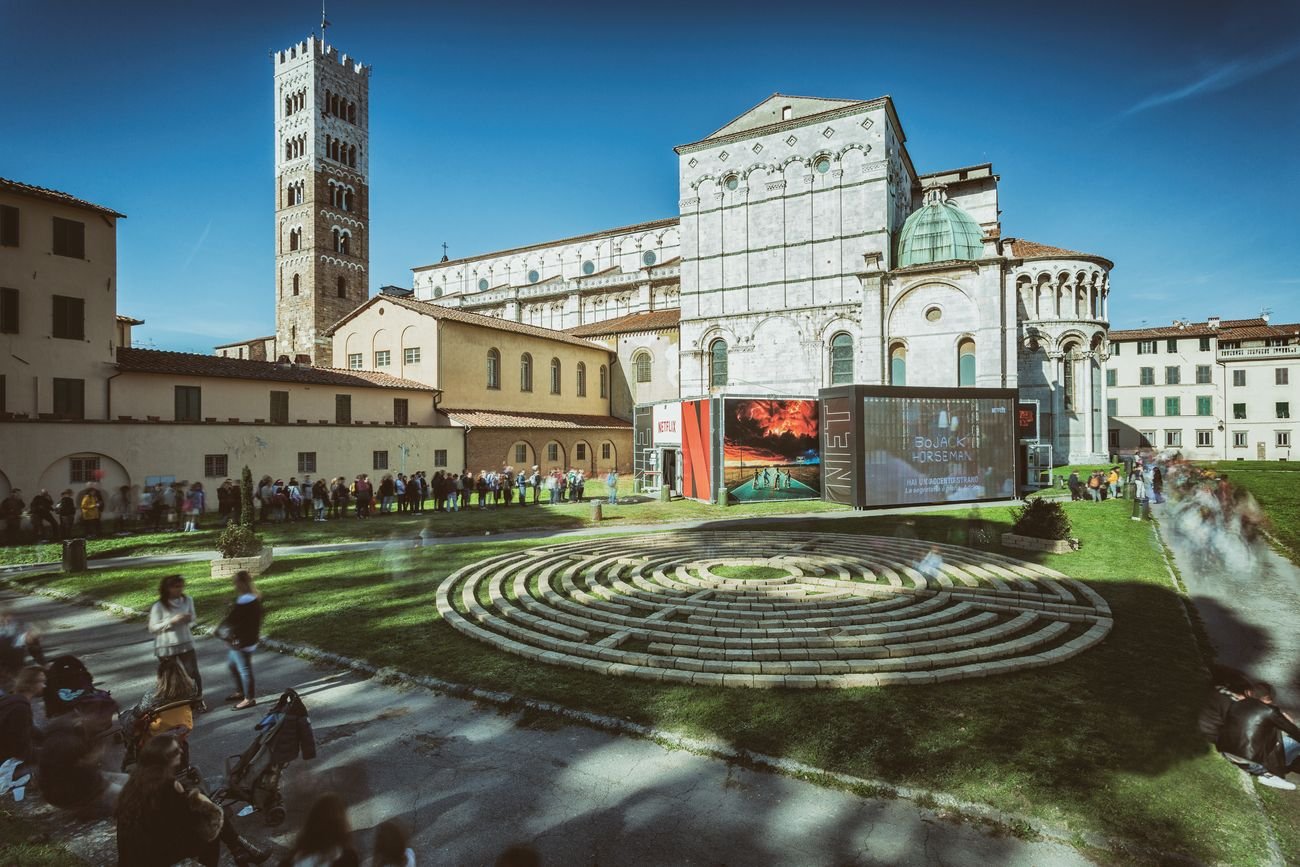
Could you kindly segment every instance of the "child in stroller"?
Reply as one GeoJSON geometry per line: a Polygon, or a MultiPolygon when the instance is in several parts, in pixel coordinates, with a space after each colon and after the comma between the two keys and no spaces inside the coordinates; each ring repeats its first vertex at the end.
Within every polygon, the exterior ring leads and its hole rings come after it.
{"type": "Polygon", "coordinates": [[[182,748],[182,767],[189,767],[189,752],[188,737],[194,726],[193,705],[197,700],[195,684],[176,657],[167,657],[160,660],[155,687],[121,719],[121,733],[125,749],[122,766],[124,773],[135,763],[141,750],[152,738],[164,733],[174,735],[182,748]]]}
{"type": "Polygon", "coordinates": [[[315,742],[307,709],[295,691],[289,689],[284,692],[270,710],[255,726],[256,736],[244,753],[227,758],[225,785],[215,793],[214,799],[226,803],[241,801],[249,805],[240,815],[261,810],[269,827],[282,824],[286,815],[280,791],[280,778],[285,766],[300,755],[306,761],[316,756],[315,742]]]}

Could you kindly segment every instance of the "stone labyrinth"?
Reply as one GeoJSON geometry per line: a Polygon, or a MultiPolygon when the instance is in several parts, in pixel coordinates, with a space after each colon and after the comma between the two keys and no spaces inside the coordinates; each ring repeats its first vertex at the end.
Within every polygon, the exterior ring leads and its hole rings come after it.
{"type": "Polygon", "coordinates": [[[437,603],[441,616],[456,630],[520,657],[612,675],[717,686],[784,687],[852,687],[934,682],[986,676],[1052,664],[1075,656],[1102,641],[1113,625],[1108,604],[1091,588],[1051,569],[996,554],[955,546],[938,546],[944,565],[927,577],[916,570],[932,544],[911,539],[783,532],[714,532],[593,539],[511,552],[458,570],[438,587],[437,603]],[[767,579],[726,578],[713,571],[722,566],[764,566],[782,573],[767,579]]]}

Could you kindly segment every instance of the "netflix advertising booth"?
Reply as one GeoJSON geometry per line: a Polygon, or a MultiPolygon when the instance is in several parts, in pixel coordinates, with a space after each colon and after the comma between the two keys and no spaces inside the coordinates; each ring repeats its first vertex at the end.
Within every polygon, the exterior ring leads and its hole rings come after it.
{"type": "Polygon", "coordinates": [[[824,499],[860,508],[1007,499],[1017,495],[1016,390],[1006,389],[893,387],[889,386],[841,386],[821,390],[819,396],[824,499]]]}

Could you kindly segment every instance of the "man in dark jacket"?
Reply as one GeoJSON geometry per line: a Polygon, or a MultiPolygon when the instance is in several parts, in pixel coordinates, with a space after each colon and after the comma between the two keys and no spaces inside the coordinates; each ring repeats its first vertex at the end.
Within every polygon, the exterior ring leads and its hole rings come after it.
{"type": "Polygon", "coordinates": [[[57,540],[59,536],[59,526],[52,513],[54,502],[52,498],[44,488],[32,500],[29,507],[32,527],[35,534],[39,537],[43,525],[48,525],[50,529],[50,540],[57,540]]]}
{"type": "Polygon", "coordinates": [[[0,694],[0,760],[14,758],[24,761],[32,761],[35,756],[34,744],[39,740],[40,732],[34,727],[31,701],[44,693],[46,682],[44,670],[38,666],[31,666],[20,672],[12,692],[0,694]]]}
{"type": "Polygon", "coordinates": [[[25,504],[19,489],[14,489],[0,503],[0,518],[5,524],[5,533],[6,543],[11,546],[17,546],[20,542],[21,518],[25,504]]]}
{"type": "Polygon", "coordinates": [[[1260,682],[1255,685],[1252,695],[1234,703],[1228,710],[1217,744],[1220,751],[1259,766],[1268,773],[1260,775],[1260,782],[1276,788],[1294,789],[1295,785],[1284,779],[1290,765],[1300,757],[1300,727],[1284,712],[1273,704],[1274,698],[1272,687],[1268,683],[1260,682]]]}

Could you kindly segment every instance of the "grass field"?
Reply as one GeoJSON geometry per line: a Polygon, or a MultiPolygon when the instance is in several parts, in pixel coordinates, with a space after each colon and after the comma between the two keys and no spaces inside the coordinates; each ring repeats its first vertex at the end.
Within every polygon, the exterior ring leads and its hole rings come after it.
{"type": "MultiPolygon", "coordinates": [[[[279,524],[259,524],[256,529],[268,545],[277,546],[396,538],[413,539],[423,530],[434,536],[473,536],[523,530],[572,530],[590,525],[591,501],[606,501],[607,489],[603,482],[592,482],[584,489],[587,502],[490,508],[447,513],[427,512],[423,515],[389,514],[365,520],[349,517],[320,524],[309,520],[279,524]]],[[[632,495],[630,482],[621,486],[619,506],[603,505],[603,524],[647,524],[723,518],[727,519],[842,510],[847,507],[815,500],[756,503],[726,508],[681,498],[665,503],[644,495],[632,495]]],[[[111,536],[87,541],[89,559],[213,550],[220,528],[215,514],[207,519],[207,528],[191,533],[167,532],[111,536]]],[[[0,566],[59,561],[62,549],[57,543],[0,548],[0,566]]]]}
{"type": "MultiPolygon", "coordinates": [[[[1241,790],[1236,771],[1212,753],[1196,732],[1195,720],[1208,682],[1179,596],[1171,589],[1151,524],[1129,522],[1126,502],[1066,504],[1084,548],[1068,555],[1040,555],[1041,562],[1091,583],[1112,605],[1116,626],[1100,646],[1062,664],[1029,672],[925,687],[803,691],[727,689],[661,685],[527,663],[466,638],[439,620],[432,598],[438,581],[463,565],[536,542],[499,542],[360,554],[282,557],[259,583],[266,595],[268,634],[416,673],[530,696],[692,735],[722,739],[740,748],[794,758],[826,769],[936,790],[1207,862],[1256,865],[1267,859],[1258,811],[1241,790]]],[[[987,526],[993,539],[1010,525],[1009,508],[806,522],[806,530],[913,536],[945,542],[967,543],[974,517],[987,526]]],[[[162,570],[130,569],[78,575],[32,576],[19,582],[62,588],[137,607],[151,603],[162,570]]],[[[206,563],[184,566],[203,621],[218,618],[231,591],[207,576],[206,563]]]]}
{"type": "Polygon", "coordinates": [[[44,834],[38,830],[29,821],[6,810],[0,810],[0,864],[16,867],[85,867],[85,862],[57,844],[50,843],[44,834]]]}

